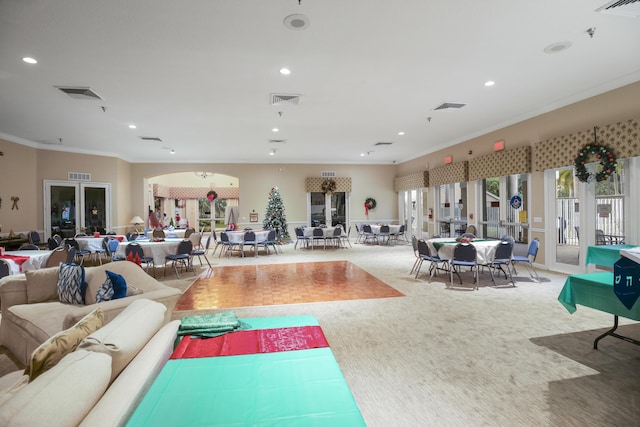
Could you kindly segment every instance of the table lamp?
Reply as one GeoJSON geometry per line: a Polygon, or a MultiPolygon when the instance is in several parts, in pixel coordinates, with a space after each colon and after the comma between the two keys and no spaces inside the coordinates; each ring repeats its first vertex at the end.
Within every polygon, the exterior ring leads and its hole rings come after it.
{"type": "Polygon", "coordinates": [[[137,226],[139,225],[144,223],[144,220],[139,216],[134,216],[130,221],[130,223],[134,224],[134,226],[136,233],[139,233],[137,226]]]}

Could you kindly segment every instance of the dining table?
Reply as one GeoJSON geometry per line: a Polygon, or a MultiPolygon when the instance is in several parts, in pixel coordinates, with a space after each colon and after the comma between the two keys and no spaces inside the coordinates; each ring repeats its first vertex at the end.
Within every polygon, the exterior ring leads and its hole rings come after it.
{"type": "Polygon", "coordinates": [[[621,251],[634,248],[637,246],[635,245],[615,244],[613,245],[597,245],[587,246],[586,264],[593,264],[609,268],[613,268],[613,264],[621,257],[621,251]]]}
{"type": "MultiPolygon", "coordinates": [[[[184,238],[187,229],[163,229],[164,233],[165,233],[165,237],[180,238],[180,239],[184,238]]],[[[145,233],[145,237],[152,239],[153,237],[153,231],[155,230],[147,230],[145,233]]]]}
{"type": "MultiPolygon", "coordinates": [[[[226,231],[231,246],[238,246],[242,247],[244,240],[245,232],[247,231],[241,230],[236,231],[226,231]]],[[[257,256],[257,247],[259,243],[264,241],[268,238],[269,230],[249,230],[254,232],[255,236],[255,245],[254,250],[257,256]]]]}
{"type": "Polygon", "coordinates": [[[21,251],[4,251],[0,258],[4,260],[9,264],[10,270],[10,274],[19,274],[28,271],[37,270],[41,268],[44,268],[49,257],[52,252],[51,250],[23,250],[21,251]]]}
{"type": "MultiPolygon", "coordinates": [[[[144,238],[139,238],[133,242],[140,244],[145,257],[152,257],[155,265],[164,265],[166,256],[176,254],[178,245],[183,239],[169,239],[157,241],[144,238]]],[[[119,242],[116,252],[116,255],[121,258],[126,258],[126,248],[128,244],[133,243],[130,241],[119,242]]]]}
{"type": "MultiPolygon", "coordinates": [[[[469,242],[476,248],[476,260],[477,264],[482,265],[489,264],[493,259],[494,254],[497,247],[501,241],[492,239],[474,239],[469,242]]],[[[456,246],[459,242],[453,238],[433,238],[427,240],[430,252],[434,254],[437,253],[440,258],[444,260],[449,260],[453,259],[453,254],[456,246]]]]}
{"type": "Polygon", "coordinates": [[[314,229],[321,229],[323,234],[322,238],[325,249],[326,247],[326,240],[332,241],[337,244],[332,247],[337,247],[341,245],[341,239],[336,239],[335,231],[336,227],[340,229],[340,236],[342,235],[343,227],[339,225],[333,227],[305,227],[303,230],[303,234],[305,238],[308,238],[311,244],[311,248],[313,249],[314,237],[314,229]]]}

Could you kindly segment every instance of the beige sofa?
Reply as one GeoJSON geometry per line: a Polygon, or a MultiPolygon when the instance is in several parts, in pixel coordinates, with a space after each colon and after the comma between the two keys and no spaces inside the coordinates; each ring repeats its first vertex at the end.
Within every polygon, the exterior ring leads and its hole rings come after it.
{"type": "Polygon", "coordinates": [[[101,266],[85,268],[85,279],[88,288],[85,293],[86,305],[78,305],[59,302],[57,293],[58,267],[49,268],[28,272],[24,274],[9,276],[0,279],[0,304],[1,310],[0,333],[0,343],[9,349],[18,360],[26,365],[28,358],[35,349],[50,337],[74,324],[98,306],[103,309],[106,324],[114,318],[135,299],[147,299],[157,301],[166,306],[165,323],[169,322],[173,308],[181,294],[180,290],[164,285],[149,275],[136,264],[126,261],[108,263],[101,266]],[[106,279],[106,270],[112,271],[121,275],[126,279],[128,290],[135,289],[138,294],[125,297],[96,304],[96,292],[106,279]]]}
{"type": "MultiPolygon", "coordinates": [[[[176,320],[165,324],[164,317],[167,310],[164,305],[151,300],[137,299],[110,322],[84,337],[75,350],[69,349],[56,364],[28,382],[29,377],[22,370],[0,377],[0,426],[32,426],[41,425],[67,427],[75,426],[100,427],[125,425],[127,421],[171,355],[180,322],[176,320]]],[[[60,341],[53,338],[39,347],[39,351],[60,341]]],[[[79,325],[72,325],[71,330],[77,329],[79,325]]]]}

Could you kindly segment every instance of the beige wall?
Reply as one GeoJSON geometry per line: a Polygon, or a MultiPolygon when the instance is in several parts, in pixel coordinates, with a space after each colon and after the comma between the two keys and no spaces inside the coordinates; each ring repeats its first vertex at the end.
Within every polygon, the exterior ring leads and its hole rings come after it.
{"type": "Polygon", "coordinates": [[[0,158],[0,197],[2,201],[0,208],[0,225],[2,225],[2,235],[8,235],[12,230],[16,233],[34,230],[38,220],[42,215],[42,209],[37,207],[42,204],[42,185],[37,176],[37,149],[0,140],[0,152],[5,153],[0,158]],[[17,209],[12,209],[12,197],[18,197],[17,209]]]}

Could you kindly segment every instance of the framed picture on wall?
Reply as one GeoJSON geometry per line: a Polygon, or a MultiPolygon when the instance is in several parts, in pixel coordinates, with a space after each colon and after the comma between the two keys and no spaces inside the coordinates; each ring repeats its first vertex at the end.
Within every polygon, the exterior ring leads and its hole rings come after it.
{"type": "Polygon", "coordinates": [[[258,222],[258,213],[252,212],[254,213],[250,213],[250,222],[258,222]]]}

